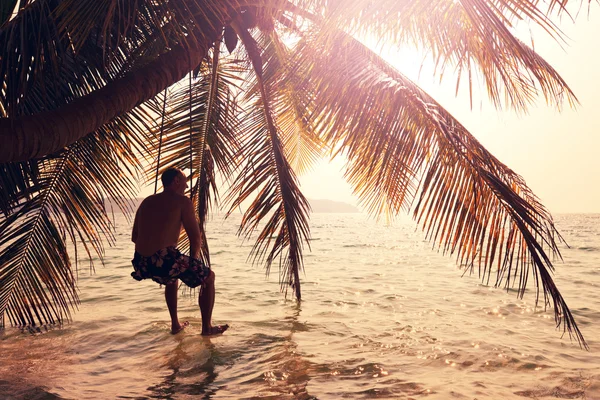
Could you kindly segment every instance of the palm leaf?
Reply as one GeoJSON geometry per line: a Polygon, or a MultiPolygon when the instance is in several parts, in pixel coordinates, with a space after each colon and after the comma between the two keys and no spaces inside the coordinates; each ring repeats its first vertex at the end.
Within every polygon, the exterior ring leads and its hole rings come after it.
{"type": "Polygon", "coordinates": [[[192,168],[197,172],[198,176],[196,184],[192,189],[192,199],[200,226],[201,236],[202,242],[200,252],[200,258],[208,265],[210,265],[210,258],[208,244],[206,234],[206,223],[211,201],[211,190],[216,195],[218,194],[215,176],[214,165],[207,142],[211,128],[214,127],[213,121],[218,120],[214,115],[217,109],[217,96],[219,80],[218,70],[219,72],[220,40],[218,40],[214,47],[210,75],[205,77],[208,84],[208,99],[205,109],[206,109],[197,146],[195,150],[197,154],[196,161],[192,168]]]}
{"type": "Polygon", "coordinates": [[[304,13],[305,17],[321,26],[319,41],[327,47],[335,46],[336,30],[340,29],[356,37],[375,37],[386,40],[386,46],[398,46],[413,45],[432,53],[439,76],[443,76],[446,68],[451,67],[457,71],[457,87],[465,74],[471,94],[472,77],[478,74],[482,76],[490,100],[498,107],[504,105],[524,112],[541,91],[548,103],[554,103],[559,107],[566,101],[570,107],[577,103],[577,99],[565,81],[546,61],[511,33],[509,18],[502,13],[507,12],[514,18],[528,16],[551,32],[560,35],[558,28],[536,7],[535,2],[521,2],[521,7],[509,7],[501,2],[481,0],[458,1],[448,0],[435,1],[427,0],[406,1],[386,0],[379,2],[377,7],[365,7],[362,0],[329,2],[319,15],[304,13]],[[327,18],[327,24],[323,24],[323,17],[327,18]]]}
{"type": "MultiPolygon", "coordinates": [[[[202,127],[208,128],[205,143],[209,148],[217,168],[226,176],[232,173],[233,160],[237,157],[239,121],[237,117],[238,109],[235,98],[235,92],[240,78],[235,75],[239,70],[238,64],[221,62],[219,66],[216,97],[209,127],[205,127],[208,100],[212,78],[206,67],[202,67],[199,79],[193,80],[191,94],[187,84],[178,85],[167,99],[166,115],[164,130],[163,155],[161,161],[161,171],[170,167],[176,167],[182,169],[190,169],[189,157],[190,147],[189,139],[190,125],[192,126],[192,151],[199,151],[200,136],[202,127]]],[[[158,149],[159,126],[153,128],[155,138],[150,147],[158,149]]]]}
{"type": "MultiPolygon", "coordinates": [[[[172,167],[176,167],[184,170],[192,168],[193,172],[190,181],[196,178],[196,183],[192,188],[192,196],[200,223],[204,229],[210,205],[211,193],[216,202],[218,198],[217,173],[226,180],[232,174],[239,147],[237,109],[233,93],[239,79],[235,74],[238,69],[236,63],[220,62],[217,56],[210,67],[202,65],[200,79],[192,80],[191,92],[189,85],[181,85],[167,100],[167,109],[163,135],[162,154],[159,171],[172,167]],[[190,128],[192,141],[190,144],[190,128]]],[[[203,237],[203,249],[200,255],[206,263],[210,263],[207,240],[203,237]]],[[[186,235],[182,233],[180,240],[180,248],[185,251],[189,246],[186,235]]],[[[219,50],[215,49],[214,54],[218,54],[219,50]]],[[[203,236],[205,232],[201,229],[203,236]]]]}
{"type": "MultiPolygon", "coordinates": [[[[67,250],[67,238],[71,243],[76,267],[79,260],[78,246],[83,246],[91,267],[92,251],[102,259],[104,242],[113,243],[113,226],[103,205],[106,197],[113,198],[124,212],[131,211],[131,198],[137,194],[138,187],[136,183],[141,166],[138,157],[146,157],[149,127],[146,123],[156,106],[151,103],[147,103],[116,119],[93,134],[87,136],[60,153],[30,162],[35,168],[36,182],[30,182],[28,174],[16,173],[2,179],[2,185],[13,182],[16,199],[11,200],[0,227],[0,314],[6,314],[13,325],[36,326],[63,322],[70,317],[70,309],[78,303],[71,257],[67,250]]],[[[23,164],[2,164],[5,170],[20,170],[23,164]]]]}
{"type": "MultiPolygon", "coordinates": [[[[268,85],[271,95],[273,111],[276,116],[280,135],[286,158],[296,173],[301,174],[309,170],[324,155],[325,143],[316,133],[311,125],[310,116],[312,112],[310,99],[301,86],[303,81],[292,68],[290,62],[292,50],[287,47],[276,31],[263,32],[259,37],[261,50],[261,57],[264,66],[263,71],[264,82],[268,85]]],[[[255,88],[250,91],[259,91],[255,88]]]]}
{"type": "Polygon", "coordinates": [[[376,212],[386,211],[394,216],[402,206],[407,207],[417,199],[414,215],[426,232],[426,236],[446,252],[456,253],[459,263],[471,269],[477,267],[483,280],[487,282],[492,278],[496,286],[517,287],[520,297],[524,295],[528,276],[533,276],[537,292],[536,301],[542,292],[545,305],[554,305],[556,323],[586,345],[570,311],[549,274],[554,269],[550,256],[560,254],[555,240],[557,233],[550,215],[520,177],[485,150],[477,140],[444,109],[415,85],[359,42],[340,32],[335,46],[329,48],[317,47],[317,43],[307,39],[298,45],[298,66],[307,70],[306,79],[312,81],[315,105],[314,124],[340,152],[346,152],[350,162],[349,178],[369,210],[376,212]]]}
{"type": "Polygon", "coordinates": [[[232,201],[231,211],[237,208],[247,199],[255,195],[256,197],[244,213],[239,232],[248,236],[254,232],[264,217],[268,220],[258,236],[252,251],[255,261],[266,258],[266,269],[268,274],[273,261],[280,257],[280,277],[281,289],[287,293],[287,286],[293,287],[297,299],[301,298],[299,272],[303,269],[302,252],[304,242],[308,243],[309,232],[308,221],[308,202],[298,188],[297,179],[285,157],[279,131],[274,118],[268,86],[264,80],[261,53],[256,41],[238,21],[233,21],[232,26],[240,38],[251,60],[254,74],[258,82],[258,93],[253,93],[254,103],[249,106],[246,112],[244,129],[246,133],[242,150],[246,161],[229,194],[232,201]]]}
{"type": "Polygon", "coordinates": [[[61,235],[53,228],[44,209],[33,212],[35,205],[31,203],[30,207],[24,207],[18,212],[3,220],[0,229],[3,244],[0,248],[0,257],[3,261],[0,271],[0,309],[3,315],[6,310],[11,324],[23,326],[30,324],[35,325],[36,320],[41,324],[54,323],[63,319],[60,306],[67,304],[63,309],[69,310],[69,306],[76,301],[77,294],[71,269],[62,267],[70,264],[64,244],[60,239],[61,235]],[[44,288],[42,281],[46,281],[51,284],[48,289],[44,288]],[[34,243],[34,247],[29,245],[30,241],[34,243]],[[34,248],[35,252],[28,252],[34,248]]]}
{"type": "Polygon", "coordinates": [[[90,221],[100,222],[105,231],[108,226],[97,211],[94,215],[89,199],[83,196],[82,176],[77,176],[80,170],[71,164],[73,151],[68,151],[59,158],[46,163],[46,167],[41,176],[44,188],[40,193],[16,212],[7,217],[0,228],[0,314],[6,312],[12,324],[22,326],[52,324],[62,321],[64,317],[63,312],[68,318],[70,307],[78,302],[70,261],[63,238],[66,232],[61,227],[76,225],[79,232],[83,231],[88,234],[88,240],[101,252],[100,242],[95,229],[91,229],[90,221]],[[82,207],[93,212],[84,215],[78,212],[82,207]]]}
{"type": "Polygon", "coordinates": [[[116,200],[120,208],[126,211],[131,211],[130,198],[137,194],[136,171],[141,168],[129,141],[122,140],[126,122],[119,126],[115,123],[111,128],[84,138],[59,155],[39,163],[40,171],[38,189],[33,197],[19,205],[19,209],[5,217],[0,228],[0,314],[7,314],[12,324],[34,326],[61,322],[70,316],[70,308],[78,303],[72,267],[65,240],[68,236],[76,253],[74,262],[78,263],[77,246],[83,246],[91,263],[92,251],[102,259],[104,241],[113,242],[113,226],[102,204],[106,196],[116,200]],[[123,168],[124,164],[137,167],[123,168]]]}
{"type": "Polygon", "coordinates": [[[7,0],[0,3],[0,27],[7,21],[8,21],[13,14],[14,11],[17,3],[17,0],[7,0]]]}
{"type": "Polygon", "coordinates": [[[32,194],[37,190],[39,172],[37,160],[29,161],[16,163],[0,164],[0,192],[0,209],[5,217],[12,213],[14,208],[18,206],[24,199],[29,199],[32,194]]]}

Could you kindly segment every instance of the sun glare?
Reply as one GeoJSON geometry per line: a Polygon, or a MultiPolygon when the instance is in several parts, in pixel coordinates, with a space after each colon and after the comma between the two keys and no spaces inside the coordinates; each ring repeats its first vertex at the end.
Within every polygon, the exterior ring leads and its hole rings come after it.
{"type": "Polygon", "coordinates": [[[435,69],[435,65],[431,56],[422,51],[408,46],[396,51],[390,51],[380,54],[391,64],[410,79],[416,82],[423,78],[433,78],[435,69]]]}

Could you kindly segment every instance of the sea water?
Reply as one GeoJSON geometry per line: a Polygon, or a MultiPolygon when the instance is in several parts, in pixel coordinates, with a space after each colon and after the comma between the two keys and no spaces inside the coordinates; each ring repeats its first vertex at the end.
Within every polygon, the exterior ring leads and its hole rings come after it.
{"type": "Polygon", "coordinates": [[[240,215],[225,220],[218,215],[209,222],[207,231],[217,286],[214,323],[228,323],[231,327],[224,335],[208,338],[200,336],[201,323],[196,296],[182,291],[179,297],[179,318],[192,324],[178,335],[172,335],[162,289],[151,281],[137,282],[130,277],[133,245],[130,241],[130,225],[122,215],[117,215],[116,246],[107,249],[104,267],[97,263],[94,274],[81,264],[78,272],[81,303],[70,323],[34,336],[11,327],[0,333],[0,399],[148,399],[335,399],[339,398],[460,399],[579,398],[600,400],[600,215],[558,215],[555,222],[570,247],[560,246],[564,261],[557,261],[555,279],[591,349],[586,351],[556,330],[552,310],[535,309],[535,289],[531,286],[520,300],[515,292],[485,286],[477,276],[463,275],[452,258],[435,251],[410,219],[386,225],[361,214],[312,214],[310,251],[305,249],[301,304],[280,292],[276,264],[267,279],[263,267],[246,261],[254,242],[236,236],[240,215]]]}

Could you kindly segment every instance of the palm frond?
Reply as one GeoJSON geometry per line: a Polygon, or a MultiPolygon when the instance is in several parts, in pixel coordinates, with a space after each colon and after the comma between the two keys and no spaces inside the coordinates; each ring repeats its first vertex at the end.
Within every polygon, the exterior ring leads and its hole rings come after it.
{"type": "Polygon", "coordinates": [[[0,210],[5,217],[12,213],[17,206],[25,199],[30,199],[32,194],[37,191],[39,170],[37,161],[33,160],[16,163],[10,163],[0,164],[0,192],[0,210]]]}
{"type": "MultiPolygon", "coordinates": [[[[235,102],[234,94],[240,78],[235,75],[239,69],[235,63],[219,62],[219,57],[209,66],[202,64],[199,78],[192,81],[191,92],[189,85],[182,84],[167,99],[162,149],[159,172],[170,167],[176,167],[184,170],[189,169],[193,171],[190,182],[196,181],[192,188],[192,196],[200,223],[204,227],[209,209],[211,196],[218,200],[217,172],[225,179],[231,176],[239,148],[238,107],[235,102]]],[[[204,248],[201,255],[206,263],[210,263],[207,240],[203,240],[204,248]]],[[[186,235],[182,233],[180,240],[180,248],[185,251],[189,246],[186,235]]],[[[219,52],[216,48],[213,55],[219,52]]]]}
{"type": "MultiPolygon", "coordinates": [[[[152,127],[146,122],[152,119],[157,107],[155,103],[150,101],[117,118],[97,131],[96,135],[102,135],[104,143],[99,143],[97,139],[87,137],[80,140],[83,144],[91,140],[96,140],[95,145],[109,146],[117,154],[115,160],[119,160],[119,168],[124,169],[129,176],[137,175],[140,167],[138,158],[146,158],[149,151],[148,146],[150,142],[148,134],[152,127]]],[[[44,163],[47,158],[51,159],[62,154],[62,152],[41,159],[24,162],[0,164],[0,203],[0,208],[6,217],[21,206],[44,188],[44,184],[40,181],[40,171],[44,169],[44,163]]],[[[124,196],[116,193],[113,197],[118,201],[122,197],[128,197],[135,192],[130,191],[124,196]]],[[[128,204],[120,203],[119,205],[124,212],[128,210],[128,204]]],[[[113,185],[107,184],[107,195],[111,195],[113,185]]],[[[119,177],[121,173],[117,173],[114,177],[119,177]]]]}
{"type": "Polygon", "coordinates": [[[241,153],[245,156],[246,163],[243,167],[229,194],[232,201],[231,210],[235,209],[252,196],[256,196],[245,212],[240,227],[240,234],[251,235],[257,228],[260,222],[265,218],[268,220],[258,236],[252,251],[255,261],[266,258],[266,269],[268,274],[273,261],[280,257],[280,277],[281,289],[287,293],[288,285],[294,289],[297,300],[301,298],[299,273],[303,268],[302,251],[304,242],[308,243],[309,234],[308,219],[309,204],[298,188],[297,179],[285,156],[278,127],[274,118],[269,88],[264,80],[261,53],[256,41],[240,23],[234,21],[232,25],[242,42],[251,60],[254,74],[258,82],[258,93],[253,94],[254,100],[247,110],[244,129],[246,133],[241,153]]]}
{"type": "MultiPolygon", "coordinates": [[[[292,51],[279,36],[276,30],[262,33],[259,37],[261,50],[261,58],[263,62],[263,75],[265,84],[269,86],[269,92],[271,96],[273,111],[277,118],[279,133],[285,153],[286,158],[296,173],[302,174],[310,169],[325,153],[326,144],[316,133],[311,125],[310,116],[312,112],[310,99],[303,88],[298,86],[302,85],[302,78],[296,74],[290,63],[292,51]]],[[[258,89],[250,89],[252,93],[258,89]]]]}
{"type": "Polygon", "coordinates": [[[0,3],[0,27],[7,21],[11,18],[15,9],[18,0],[7,0],[0,3]]]}
{"type": "MultiPolygon", "coordinates": [[[[205,123],[211,80],[210,69],[203,65],[199,79],[192,81],[191,100],[188,84],[178,85],[167,99],[166,118],[164,129],[163,156],[161,160],[161,171],[170,167],[176,167],[182,169],[190,169],[189,156],[189,140],[190,124],[193,129],[193,138],[192,151],[199,151],[199,147],[201,130],[205,123]]],[[[217,168],[227,177],[231,174],[238,147],[239,120],[237,119],[238,107],[235,97],[236,88],[239,84],[240,78],[235,75],[240,70],[236,63],[221,62],[219,66],[216,96],[212,118],[208,129],[204,147],[208,146],[217,168]]],[[[155,126],[153,130],[155,138],[150,147],[158,148],[158,132],[159,126],[155,126]]]]}
{"type": "MultiPolygon", "coordinates": [[[[149,127],[146,122],[156,107],[151,103],[147,103],[116,119],[93,134],[85,137],[60,153],[28,163],[36,169],[34,182],[30,180],[30,174],[20,173],[23,163],[1,164],[5,171],[18,170],[9,177],[4,176],[0,184],[13,183],[16,202],[13,198],[0,226],[0,314],[7,314],[12,325],[35,326],[62,322],[70,317],[70,309],[78,304],[74,273],[70,251],[74,252],[75,267],[79,261],[78,247],[83,247],[92,267],[92,252],[102,259],[105,242],[113,243],[113,225],[104,206],[105,197],[115,200],[123,212],[131,212],[131,198],[137,194],[138,187],[136,183],[141,166],[139,158],[146,157],[149,127]]],[[[0,186],[0,191],[4,193],[4,186],[0,186]]]]}
{"type": "Polygon", "coordinates": [[[218,192],[213,161],[211,157],[210,150],[207,143],[210,131],[214,126],[214,121],[218,122],[218,118],[215,118],[215,113],[217,109],[217,97],[219,78],[220,40],[217,40],[213,49],[212,63],[209,76],[205,76],[208,86],[208,97],[198,142],[195,151],[197,156],[193,168],[197,173],[198,177],[196,181],[196,185],[192,188],[192,199],[196,212],[199,221],[202,240],[200,251],[200,257],[206,264],[210,266],[210,257],[206,233],[206,225],[207,217],[211,203],[211,191],[217,196],[218,192]]]}
{"type": "Polygon", "coordinates": [[[504,105],[519,111],[526,111],[541,93],[549,104],[554,104],[560,108],[565,102],[570,106],[577,104],[577,98],[562,77],[539,55],[515,36],[510,28],[510,22],[503,12],[508,12],[516,18],[535,13],[551,33],[560,33],[547,17],[530,2],[523,9],[500,6],[493,1],[456,1],[452,0],[434,1],[428,0],[406,1],[384,0],[375,7],[364,7],[363,0],[354,0],[349,2],[333,1],[319,15],[304,14],[321,27],[319,40],[328,47],[335,45],[336,30],[340,29],[353,36],[362,38],[377,37],[389,47],[393,45],[399,46],[412,45],[430,52],[436,64],[436,74],[443,76],[448,67],[454,68],[457,76],[457,89],[465,75],[472,96],[472,76],[481,75],[490,99],[498,109],[504,105]]]}
{"type": "Polygon", "coordinates": [[[214,26],[219,25],[225,5],[199,12],[208,19],[202,21],[183,15],[180,2],[169,2],[168,8],[160,3],[139,0],[136,7],[118,7],[119,0],[105,1],[89,15],[80,14],[81,8],[90,8],[92,3],[50,0],[37,0],[0,29],[0,47],[8,49],[0,58],[0,100],[3,119],[0,117],[0,136],[4,144],[0,158],[0,162],[25,160],[56,152],[154,96],[165,88],[180,80],[200,63],[217,34],[214,26]],[[31,103],[44,106],[44,111],[40,112],[28,109],[31,103]],[[111,93],[120,93],[119,102],[112,99],[111,93]],[[54,138],[41,141],[35,137],[54,138]]]}
{"type": "Polygon", "coordinates": [[[0,315],[6,312],[12,324],[20,326],[54,324],[69,316],[70,307],[76,305],[78,300],[73,273],[64,238],[67,234],[65,228],[69,226],[86,235],[98,253],[102,252],[101,242],[97,232],[99,227],[106,232],[110,232],[110,225],[93,200],[86,196],[87,175],[78,168],[72,157],[75,150],[68,150],[61,157],[47,161],[40,177],[44,189],[16,212],[7,217],[0,228],[0,315]],[[88,213],[82,214],[80,209],[85,209],[88,213]]]}
{"type": "Polygon", "coordinates": [[[11,323],[18,326],[51,324],[63,319],[62,311],[66,309],[67,317],[71,305],[77,301],[77,295],[74,278],[65,246],[60,234],[50,221],[46,211],[38,206],[39,199],[35,202],[30,202],[28,206],[2,220],[1,229],[0,257],[2,264],[0,271],[0,316],[6,312],[11,323]],[[43,281],[48,282],[49,288],[44,288],[43,281]]]}
{"type": "Polygon", "coordinates": [[[307,70],[306,79],[312,83],[315,103],[314,124],[331,143],[347,154],[351,164],[349,179],[370,210],[377,212],[387,210],[391,216],[417,199],[414,215],[426,232],[426,236],[446,252],[456,253],[459,263],[471,269],[477,267],[482,278],[486,282],[495,277],[494,285],[509,288],[516,286],[521,297],[524,293],[529,275],[533,276],[538,298],[543,293],[545,307],[553,301],[556,322],[585,346],[584,340],[567,305],[553,282],[550,273],[553,269],[551,255],[560,255],[556,242],[557,233],[550,215],[520,177],[485,150],[477,140],[445,110],[413,83],[391,67],[358,41],[340,32],[335,46],[325,48],[307,39],[298,45],[298,67],[307,70]]]}

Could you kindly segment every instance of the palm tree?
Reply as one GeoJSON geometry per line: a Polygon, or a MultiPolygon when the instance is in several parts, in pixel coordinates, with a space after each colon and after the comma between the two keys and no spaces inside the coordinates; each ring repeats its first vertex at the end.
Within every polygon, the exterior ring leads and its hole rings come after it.
{"type": "MultiPolygon", "coordinates": [[[[550,215],[521,177],[495,158],[455,119],[432,98],[360,41],[377,37],[392,46],[417,46],[432,53],[440,75],[450,65],[463,77],[482,76],[492,103],[522,111],[540,95],[556,106],[578,102],[566,83],[547,62],[512,33],[513,24],[522,18],[534,22],[560,41],[561,33],[549,18],[566,13],[567,1],[507,0],[182,0],[10,0],[0,6],[0,198],[0,311],[14,325],[31,326],[63,322],[78,301],[74,274],[84,249],[88,257],[104,255],[104,244],[113,242],[111,219],[104,206],[104,198],[117,199],[125,212],[132,208],[126,199],[136,196],[139,182],[170,166],[193,170],[191,194],[202,225],[218,195],[216,182],[219,176],[231,185],[223,201],[232,210],[249,201],[238,232],[248,236],[259,231],[252,254],[269,268],[278,259],[282,291],[291,287],[299,300],[303,254],[309,238],[309,205],[299,189],[297,176],[310,168],[319,157],[343,155],[349,160],[346,176],[367,209],[374,214],[394,215],[409,210],[429,239],[471,271],[478,270],[484,281],[523,293],[530,277],[545,306],[553,305],[557,325],[586,345],[571,313],[550,275],[561,239],[550,215]]],[[[210,263],[207,246],[201,256],[210,263]]]]}

